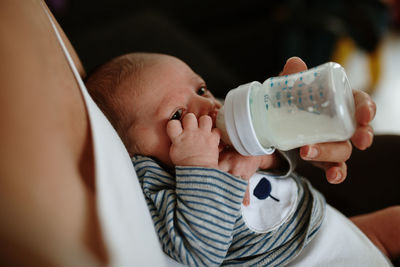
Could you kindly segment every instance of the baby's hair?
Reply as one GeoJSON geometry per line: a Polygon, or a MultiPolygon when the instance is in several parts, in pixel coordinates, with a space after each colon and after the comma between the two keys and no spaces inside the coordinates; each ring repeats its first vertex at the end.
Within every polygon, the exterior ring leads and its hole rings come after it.
{"type": "Polygon", "coordinates": [[[126,105],[124,105],[123,98],[126,97],[132,97],[140,91],[140,74],[143,69],[156,59],[156,54],[142,53],[130,53],[115,58],[98,67],[86,77],[85,83],[88,90],[94,100],[109,120],[118,133],[125,144],[127,139],[126,135],[127,125],[131,124],[133,118],[129,118],[126,105]],[[126,90],[126,86],[135,86],[134,90],[126,90]]]}

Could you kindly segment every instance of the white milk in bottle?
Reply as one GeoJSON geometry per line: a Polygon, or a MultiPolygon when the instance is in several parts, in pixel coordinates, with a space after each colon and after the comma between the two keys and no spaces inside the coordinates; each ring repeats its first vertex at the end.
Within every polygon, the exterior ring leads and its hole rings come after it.
{"type": "Polygon", "coordinates": [[[352,91],[344,69],[337,63],[329,62],[304,72],[284,76],[269,78],[264,83],[254,82],[240,86],[230,91],[225,100],[225,104],[217,116],[217,127],[222,130],[222,139],[226,142],[232,144],[238,152],[244,155],[259,155],[272,153],[275,148],[282,150],[288,150],[308,144],[347,140],[353,135],[356,126],[354,115],[355,109],[352,91]]]}

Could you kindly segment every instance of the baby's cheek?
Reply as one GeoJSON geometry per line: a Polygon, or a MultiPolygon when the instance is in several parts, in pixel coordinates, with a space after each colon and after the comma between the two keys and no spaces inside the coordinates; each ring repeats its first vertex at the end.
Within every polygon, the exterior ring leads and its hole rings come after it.
{"type": "Polygon", "coordinates": [[[159,129],[144,127],[142,127],[135,130],[135,132],[132,137],[137,145],[138,153],[140,153],[156,157],[161,154],[165,154],[169,151],[170,141],[164,129],[158,128],[159,129]]]}

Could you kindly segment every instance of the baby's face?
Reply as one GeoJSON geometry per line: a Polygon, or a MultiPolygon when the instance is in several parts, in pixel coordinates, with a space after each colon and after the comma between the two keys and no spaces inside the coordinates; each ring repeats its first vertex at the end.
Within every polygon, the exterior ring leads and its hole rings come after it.
{"type": "Polygon", "coordinates": [[[169,152],[171,143],[166,131],[167,122],[174,119],[181,120],[188,113],[194,113],[197,118],[203,115],[210,115],[215,126],[216,115],[221,105],[207,89],[206,85],[203,79],[195,73],[183,62],[176,58],[168,56],[160,56],[160,60],[155,64],[145,68],[141,75],[139,87],[140,93],[129,99],[129,106],[128,113],[135,117],[134,122],[128,132],[128,143],[136,145],[128,145],[129,154],[139,154],[153,156],[157,158],[167,165],[172,165],[169,155],[169,152]]]}

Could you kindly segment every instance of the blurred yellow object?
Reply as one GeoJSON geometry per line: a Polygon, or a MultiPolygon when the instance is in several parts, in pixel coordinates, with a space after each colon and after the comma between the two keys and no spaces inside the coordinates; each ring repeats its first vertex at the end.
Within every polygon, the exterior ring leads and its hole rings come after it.
{"type": "MultiPolygon", "coordinates": [[[[379,81],[381,74],[382,67],[381,58],[381,50],[379,44],[376,49],[372,52],[367,53],[368,68],[370,80],[368,85],[363,90],[369,94],[373,94],[379,81]]],[[[358,48],[354,41],[350,38],[346,37],[344,38],[340,38],[337,43],[332,56],[332,61],[337,62],[345,67],[347,61],[351,55],[351,54],[355,52],[358,48]]]]}

